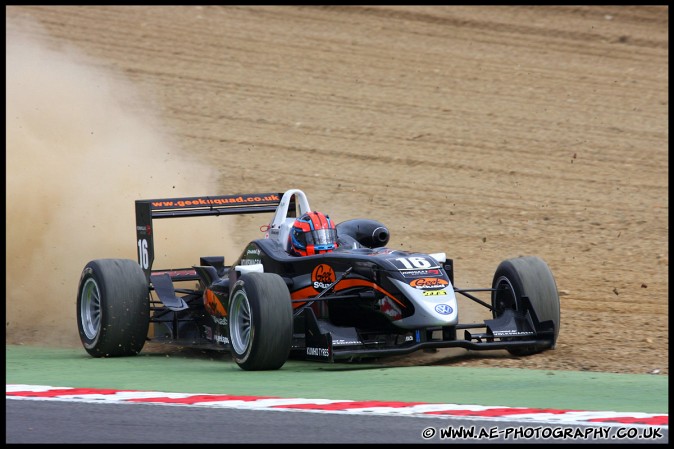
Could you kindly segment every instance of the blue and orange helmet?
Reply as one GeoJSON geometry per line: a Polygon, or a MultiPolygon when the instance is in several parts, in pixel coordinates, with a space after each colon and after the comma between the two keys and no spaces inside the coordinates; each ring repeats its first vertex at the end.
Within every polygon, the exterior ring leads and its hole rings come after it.
{"type": "Polygon", "coordinates": [[[336,229],[334,223],[329,217],[319,212],[311,211],[296,219],[291,229],[289,237],[290,243],[290,252],[294,255],[305,256],[326,253],[334,250],[338,246],[336,229]]]}

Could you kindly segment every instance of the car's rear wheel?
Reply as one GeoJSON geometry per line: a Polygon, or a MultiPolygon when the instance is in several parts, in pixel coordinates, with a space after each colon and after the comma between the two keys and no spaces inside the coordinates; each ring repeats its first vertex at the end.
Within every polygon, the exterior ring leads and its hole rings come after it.
{"type": "MultiPolygon", "coordinates": [[[[554,348],[558,337],[560,326],[560,302],[555,280],[549,267],[541,258],[534,256],[525,256],[501,261],[494,275],[492,286],[494,290],[492,294],[493,317],[497,318],[508,308],[524,314],[524,305],[521,298],[525,296],[529,298],[531,307],[539,322],[551,321],[554,327],[554,334],[549,348],[554,348]]],[[[512,354],[520,356],[533,354],[545,349],[538,346],[511,347],[507,350],[512,354]]]]}
{"type": "Polygon", "coordinates": [[[149,288],[144,274],[137,262],[125,259],[100,259],[91,261],[85,266],[80,279],[77,297],[77,319],[80,338],[85,350],[94,357],[110,357],[135,355],[141,351],[147,338],[149,323],[149,288]]]}
{"type": "Polygon", "coordinates": [[[281,368],[288,358],[291,349],[293,322],[291,301],[288,287],[279,275],[271,273],[248,273],[242,275],[232,288],[229,305],[229,339],[234,360],[243,370],[272,370],[281,368]]]}

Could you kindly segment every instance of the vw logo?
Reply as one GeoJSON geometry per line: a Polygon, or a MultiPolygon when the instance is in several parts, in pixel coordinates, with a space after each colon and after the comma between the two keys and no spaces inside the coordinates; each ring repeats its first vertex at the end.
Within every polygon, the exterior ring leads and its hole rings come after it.
{"type": "Polygon", "coordinates": [[[446,304],[439,304],[435,306],[436,313],[437,312],[443,315],[448,315],[452,313],[453,311],[452,307],[446,304]]]}

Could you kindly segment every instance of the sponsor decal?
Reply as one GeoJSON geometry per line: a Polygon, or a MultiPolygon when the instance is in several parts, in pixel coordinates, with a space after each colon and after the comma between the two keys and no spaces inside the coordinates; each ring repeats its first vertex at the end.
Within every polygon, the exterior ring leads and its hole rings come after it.
{"type": "Polygon", "coordinates": [[[532,331],[518,331],[514,329],[509,329],[507,330],[502,330],[492,331],[493,335],[497,337],[506,336],[516,336],[533,335],[536,333],[532,331]]]}
{"type": "Polygon", "coordinates": [[[225,344],[229,344],[229,340],[228,337],[221,335],[215,335],[215,341],[221,343],[225,344]]]}
{"type": "Polygon", "coordinates": [[[211,317],[216,324],[223,325],[223,326],[227,325],[227,321],[228,322],[226,317],[219,318],[215,316],[211,315],[211,317]]]}
{"type": "Polygon", "coordinates": [[[423,277],[425,278],[420,278],[410,281],[409,285],[415,288],[420,289],[441,289],[447,286],[449,282],[441,278],[435,278],[423,277]]]}
{"type": "Polygon", "coordinates": [[[280,201],[278,195],[274,194],[264,194],[256,195],[229,195],[206,197],[194,197],[175,199],[164,199],[151,202],[153,210],[168,208],[185,207],[200,207],[218,205],[239,205],[242,203],[275,203],[280,201]]]}
{"type": "Polygon", "coordinates": [[[148,235],[149,237],[152,233],[152,229],[151,225],[146,225],[144,226],[137,226],[137,232],[143,235],[148,235]]]}
{"type": "Polygon", "coordinates": [[[170,278],[185,276],[185,277],[190,276],[196,276],[196,271],[192,269],[187,269],[185,270],[162,270],[152,271],[152,276],[159,275],[168,274],[170,278]]]}
{"type": "Polygon", "coordinates": [[[261,259],[242,259],[241,261],[241,265],[251,265],[260,264],[262,263],[261,259]]]}
{"type": "Polygon", "coordinates": [[[353,345],[362,344],[362,342],[358,340],[349,340],[337,339],[332,341],[333,345],[353,345]]]}
{"type": "Polygon", "coordinates": [[[226,317],[227,313],[222,304],[213,291],[207,288],[203,297],[204,301],[204,305],[206,310],[217,322],[216,317],[219,318],[226,317]]]}
{"type": "Polygon", "coordinates": [[[453,308],[450,306],[446,304],[439,304],[435,306],[435,311],[440,314],[445,315],[449,315],[453,312],[453,308]]]}
{"type": "Polygon", "coordinates": [[[327,348],[323,348],[307,347],[306,350],[306,355],[310,356],[325,357],[329,357],[329,351],[327,348]]]}
{"type": "Polygon", "coordinates": [[[312,284],[314,289],[319,290],[323,290],[336,280],[336,276],[334,271],[332,267],[326,264],[318,264],[312,272],[311,277],[312,284]]]}
{"type": "Polygon", "coordinates": [[[261,254],[261,250],[258,248],[250,248],[246,250],[246,255],[255,255],[259,256],[261,254]]]}
{"type": "Polygon", "coordinates": [[[429,291],[424,291],[422,292],[423,296],[438,296],[447,295],[447,294],[446,290],[427,290],[429,291]]]}
{"type": "Polygon", "coordinates": [[[404,277],[412,277],[433,276],[441,276],[441,271],[438,269],[430,269],[426,270],[399,270],[404,277]]]}

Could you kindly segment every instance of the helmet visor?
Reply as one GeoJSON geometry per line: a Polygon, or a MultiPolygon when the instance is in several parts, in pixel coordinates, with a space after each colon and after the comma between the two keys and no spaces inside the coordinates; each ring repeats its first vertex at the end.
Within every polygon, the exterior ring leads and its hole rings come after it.
{"type": "Polygon", "coordinates": [[[317,229],[310,232],[305,233],[306,241],[307,245],[314,245],[316,249],[332,249],[337,239],[336,229],[317,229]]]}

